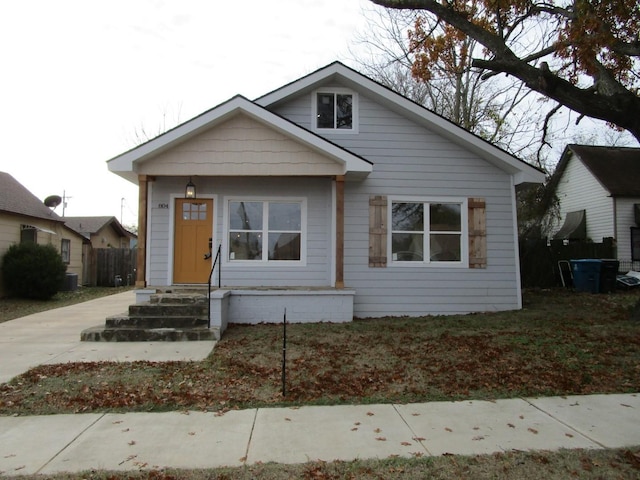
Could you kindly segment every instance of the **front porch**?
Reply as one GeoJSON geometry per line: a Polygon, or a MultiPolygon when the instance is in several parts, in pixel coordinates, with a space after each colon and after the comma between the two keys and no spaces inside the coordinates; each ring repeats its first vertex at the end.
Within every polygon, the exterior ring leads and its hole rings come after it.
{"type": "MultiPolygon", "coordinates": [[[[355,290],[344,288],[320,287],[225,287],[211,289],[209,302],[210,308],[210,328],[219,330],[221,335],[229,323],[247,324],[274,323],[282,323],[286,309],[286,318],[288,323],[304,323],[327,322],[339,323],[352,321],[355,290]]],[[[159,293],[176,293],[186,290],[194,291],[193,287],[177,287],[152,287],[136,290],[136,304],[144,303],[149,301],[152,295],[159,293]]],[[[198,290],[202,295],[207,295],[207,286],[198,290]]]]}

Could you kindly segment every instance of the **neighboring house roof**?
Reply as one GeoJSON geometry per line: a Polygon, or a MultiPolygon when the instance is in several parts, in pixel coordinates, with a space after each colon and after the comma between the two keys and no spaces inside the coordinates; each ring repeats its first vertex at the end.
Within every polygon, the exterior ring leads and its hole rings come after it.
{"type": "Polygon", "coordinates": [[[8,173],[0,172],[0,211],[20,215],[59,222],[63,222],[62,218],[49,208],[39,199],[8,173]]]}
{"type": "Polygon", "coordinates": [[[589,146],[572,144],[566,147],[554,174],[559,179],[562,175],[569,160],[575,155],[608,192],[613,196],[640,197],[640,148],[597,146],[589,146]]]}
{"type": "Polygon", "coordinates": [[[366,174],[372,172],[372,164],[361,157],[337,145],[254,103],[242,96],[238,95],[227,101],[182,124],[147,142],[109,160],[109,169],[115,173],[137,184],[138,180],[134,167],[135,163],[142,162],[182,143],[198,134],[226,121],[239,114],[244,114],[257,121],[331,158],[345,167],[345,173],[366,174]]]}
{"type": "Polygon", "coordinates": [[[339,62],[335,62],[257,99],[253,102],[239,95],[222,104],[129,151],[108,160],[109,170],[137,184],[138,180],[135,165],[170,149],[240,113],[245,114],[255,120],[276,130],[343,165],[346,174],[366,175],[372,171],[372,164],[365,159],[266,109],[296,96],[312,90],[333,81],[363,93],[401,115],[467,149],[504,171],[514,176],[515,184],[528,183],[543,183],[545,176],[544,172],[528,164],[444,118],[339,62]]]}
{"type": "Polygon", "coordinates": [[[79,233],[86,238],[89,239],[91,235],[96,233],[107,226],[111,226],[120,237],[136,237],[136,235],[125,229],[115,217],[111,216],[89,216],[87,217],[64,217],[65,224],[73,230],[79,233]]]}
{"type": "Polygon", "coordinates": [[[474,153],[502,170],[514,175],[516,184],[525,183],[544,183],[545,173],[541,170],[532,166],[421,105],[401,95],[339,62],[335,62],[257,99],[256,103],[263,106],[275,106],[303,92],[311,91],[331,81],[336,81],[353,90],[363,92],[381,104],[405,117],[474,153]]]}

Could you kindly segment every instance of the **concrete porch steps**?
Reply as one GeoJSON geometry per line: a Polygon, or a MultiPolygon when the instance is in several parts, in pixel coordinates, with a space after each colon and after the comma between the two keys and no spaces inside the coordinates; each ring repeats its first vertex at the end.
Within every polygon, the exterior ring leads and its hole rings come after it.
{"type": "Polygon", "coordinates": [[[207,296],[200,293],[161,293],[151,295],[149,302],[142,303],[129,306],[128,313],[107,317],[104,325],[86,329],[81,334],[81,341],[115,341],[119,342],[136,341],[179,341],[220,340],[220,328],[209,328],[207,296]]]}

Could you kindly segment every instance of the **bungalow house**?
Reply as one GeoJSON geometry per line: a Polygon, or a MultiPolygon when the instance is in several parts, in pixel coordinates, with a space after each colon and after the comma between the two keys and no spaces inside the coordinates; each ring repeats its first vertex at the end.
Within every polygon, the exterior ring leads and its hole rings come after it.
{"type": "MultiPolygon", "coordinates": [[[[81,235],[65,225],[65,221],[8,173],[0,172],[0,258],[4,255],[11,245],[29,241],[41,244],[52,244],[60,253],[67,266],[67,274],[81,275],[83,266],[82,259],[82,251],[83,239],[81,235]]],[[[0,297],[3,292],[1,275],[0,277],[0,297]]]]}
{"type": "Polygon", "coordinates": [[[89,217],[64,217],[66,224],[71,228],[80,233],[89,241],[92,248],[130,248],[132,239],[136,236],[124,228],[116,218],[112,216],[91,216],[89,217]]]}
{"type": "Polygon", "coordinates": [[[640,148],[627,148],[600,146],[568,145],[562,155],[551,180],[559,205],[559,220],[552,234],[553,238],[567,240],[590,240],[594,242],[601,242],[603,238],[614,238],[617,246],[617,258],[620,262],[620,270],[629,270],[634,266],[640,269],[640,148]]]}
{"type": "Polygon", "coordinates": [[[141,294],[157,289],[204,284],[221,282],[210,299],[216,314],[231,322],[281,322],[286,307],[288,321],[348,321],[352,318],[496,311],[521,308],[515,193],[518,184],[543,182],[544,173],[430,111],[340,63],[333,63],[253,101],[239,95],[151,140],[108,161],[109,170],[139,185],[139,228],[137,282],[141,294]]]}

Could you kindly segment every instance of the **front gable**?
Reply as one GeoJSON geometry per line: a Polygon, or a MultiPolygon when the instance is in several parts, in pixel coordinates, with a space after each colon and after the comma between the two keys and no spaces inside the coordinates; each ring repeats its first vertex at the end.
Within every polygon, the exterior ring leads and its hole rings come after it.
{"type": "Polygon", "coordinates": [[[245,113],[239,113],[231,118],[160,154],[151,161],[141,162],[137,173],[149,175],[182,175],[185,170],[196,176],[241,176],[250,172],[254,176],[324,175],[331,176],[345,174],[345,165],[332,159],[312,148],[308,145],[260,122],[245,113]]]}
{"type": "Polygon", "coordinates": [[[367,176],[372,170],[372,163],[240,96],[236,97],[175,128],[154,139],[108,161],[109,170],[137,184],[139,175],[175,175],[184,174],[186,168],[194,168],[191,175],[204,174],[214,176],[238,175],[245,176],[268,175],[336,175],[367,176]]]}

